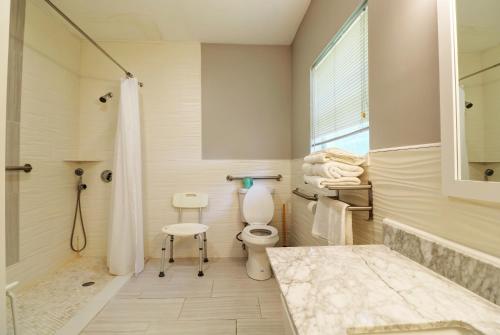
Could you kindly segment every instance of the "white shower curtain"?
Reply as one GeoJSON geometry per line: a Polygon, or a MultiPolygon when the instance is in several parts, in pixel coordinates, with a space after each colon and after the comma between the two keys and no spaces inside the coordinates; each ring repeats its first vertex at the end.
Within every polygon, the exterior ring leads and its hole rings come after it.
{"type": "Polygon", "coordinates": [[[133,272],[140,273],[144,267],[143,213],[142,198],[142,174],[141,141],[138,82],[134,77],[121,80],[121,91],[115,143],[113,173],[111,214],[108,235],[108,265],[110,273],[117,275],[123,275],[133,272]]]}

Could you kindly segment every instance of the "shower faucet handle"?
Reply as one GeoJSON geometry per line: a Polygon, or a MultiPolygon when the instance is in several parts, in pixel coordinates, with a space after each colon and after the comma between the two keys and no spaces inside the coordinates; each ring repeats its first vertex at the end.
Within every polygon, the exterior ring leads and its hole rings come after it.
{"type": "Polygon", "coordinates": [[[110,170],[105,170],[101,173],[101,177],[102,181],[106,183],[110,183],[112,180],[112,171],[110,170]]]}

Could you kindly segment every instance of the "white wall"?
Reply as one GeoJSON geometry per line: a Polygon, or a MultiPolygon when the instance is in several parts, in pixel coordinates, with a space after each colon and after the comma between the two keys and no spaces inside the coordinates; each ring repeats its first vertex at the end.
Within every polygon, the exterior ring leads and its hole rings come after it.
{"type": "MultiPolygon", "coordinates": [[[[270,181],[265,183],[276,189],[275,199],[277,211],[275,221],[281,220],[281,204],[290,198],[290,160],[202,160],[201,135],[201,51],[199,42],[166,42],[162,43],[103,43],[104,48],[129,68],[145,86],[140,88],[143,138],[144,198],[146,254],[155,257],[160,256],[160,230],[163,225],[177,222],[177,213],[171,205],[172,194],[176,192],[196,191],[207,192],[210,198],[209,207],[204,217],[210,228],[208,235],[210,257],[237,257],[244,255],[234,236],[242,229],[239,216],[236,191],[240,182],[227,183],[225,179],[227,174],[240,175],[257,175],[282,174],[285,178],[280,182],[270,181]]],[[[85,254],[94,255],[105,255],[107,223],[111,185],[102,183],[99,178],[100,171],[112,168],[112,156],[119,89],[118,79],[123,75],[114,66],[91,46],[84,42],[82,49],[80,121],[80,158],[102,158],[103,162],[85,164],[86,178],[89,188],[83,198],[89,235],[89,247],[85,254]],[[96,98],[111,90],[116,95],[112,102],[102,105],[96,98]]],[[[180,257],[195,256],[197,252],[196,245],[191,237],[176,242],[175,254],[180,257]]]]}
{"type": "MultiPolygon", "coordinates": [[[[468,147],[471,161],[475,161],[496,162],[500,161],[500,145],[497,139],[498,128],[500,130],[500,120],[498,109],[500,106],[500,101],[498,93],[500,90],[500,69],[493,69],[481,75],[476,76],[463,81],[466,96],[466,100],[473,102],[473,107],[466,111],[466,126],[468,147]]],[[[500,59],[500,47],[496,47],[489,49],[476,52],[460,53],[459,58],[460,72],[461,76],[478,71],[494,64],[500,59]]]]}
{"type": "MultiPolygon", "coordinates": [[[[485,113],[484,117],[485,125],[484,156],[487,161],[499,163],[500,161],[500,143],[498,136],[500,129],[500,115],[499,111],[500,107],[500,70],[498,67],[485,73],[483,77],[484,86],[483,87],[483,93],[485,108],[485,113]]],[[[482,52],[481,59],[483,69],[499,62],[500,58],[500,46],[482,52]]]]}
{"type": "Polygon", "coordinates": [[[8,267],[8,281],[20,280],[23,284],[43,273],[54,269],[71,258],[73,254],[69,247],[69,238],[74,209],[76,179],[71,165],[63,161],[67,158],[73,156],[78,144],[78,130],[79,96],[80,40],[68,31],[65,26],[32,1],[27,1],[25,35],[23,55],[20,144],[20,162],[32,164],[33,170],[30,174],[19,173],[20,261],[8,267]]]}
{"type": "MultiPolygon", "coordinates": [[[[465,110],[465,123],[467,151],[469,160],[475,162],[484,160],[484,126],[485,128],[484,119],[485,114],[484,112],[483,85],[481,75],[462,82],[464,89],[466,100],[474,103],[473,108],[465,110]]],[[[461,76],[475,72],[482,68],[481,61],[481,57],[480,53],[459,53],[459,72],[461,76]]]]}
{"type": "MultiPolygon", "coordinates": [[[[500,70],[498,68],[487,71],[482,75],[475,76],[463,81],[464,88],[467,101],[473,102],[473,107],[465,111],[466,119],[466,138],[470,164],[470,177],[474,180],[483,180],[485,169],[490,168],[495,170],[495,174],[488,180],[500,182],[500,141],[498,141],[498,132],[500,128],[500,117],[498,111],[500,107],[500,100],[498,92],[500,91],[500,70]]],[[[497,63],[500,58],[500,46],[476,52],[459,53],[459,63],[461,76],[472,73],[497,63]]]]}

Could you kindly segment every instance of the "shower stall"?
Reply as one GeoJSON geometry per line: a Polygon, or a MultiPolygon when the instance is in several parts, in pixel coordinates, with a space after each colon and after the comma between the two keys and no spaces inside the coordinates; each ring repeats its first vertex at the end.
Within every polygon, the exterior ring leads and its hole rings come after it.
{"type": "MultiPolygon", "coordinates": [[[[107,235],[112,205],[112,186],[110,170],[113,170],[116,126],[119,112],[120,90],[119,78],[126,72],[126,77],[133,77],[106,52],[73,24],[47,0],[17,0],[11,2],[11,16],[9,54],[6,154],[6,227],[7,283],[19,282],[12,292],[16,298],[18,334],[54,334],[65,326],[78,311],[117,278],[109,274],[107,263],[107,235]]],[[[10,306],[7,310],[8,334],[15,334],[10,306]]]]}

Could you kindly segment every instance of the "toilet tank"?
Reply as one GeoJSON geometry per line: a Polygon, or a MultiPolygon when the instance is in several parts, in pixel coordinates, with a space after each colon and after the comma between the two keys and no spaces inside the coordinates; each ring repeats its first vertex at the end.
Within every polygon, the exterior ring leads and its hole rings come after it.
{"type": "MultiPolygon", "coordinates": [[[[248,223],[244,220],[243,209],[243,201],[248,190],[249,189],[244,188],[240,188],[238,191],[239,208],[240,218],[241,222],[246,223],[248,223]]],[[[274,196],[274,194],[275,190],[271,188],[268,188],[272,196],[274,196]]]]}

